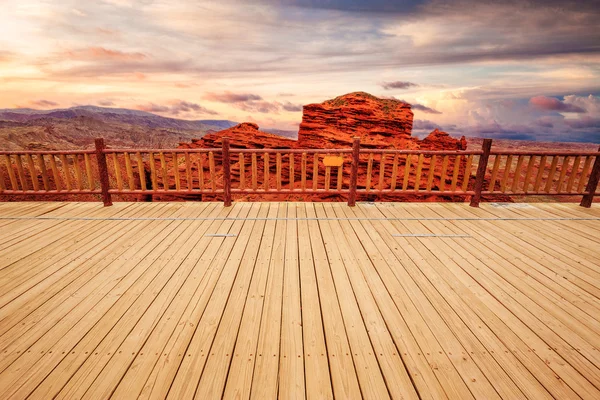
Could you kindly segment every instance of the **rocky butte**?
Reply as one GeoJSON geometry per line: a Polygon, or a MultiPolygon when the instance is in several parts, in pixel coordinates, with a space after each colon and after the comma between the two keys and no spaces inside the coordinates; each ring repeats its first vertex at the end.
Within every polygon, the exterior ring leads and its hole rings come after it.
{"type": "MultiPolygon", "coordinates": [[[[261,131],[257,124],[246,122],[218,132],[210,133],[189,143],[181,143],[179,148],[221,148],[223,137],[229,137],[232,155],[232,178],[235,185],[240,175],[240,166],[235,149],[289,148],[294,149],[351,148],[354,137],[361,137],[361,148],[382,149],[403,149],[458,150],[466,149],[467,144],[464,136],[459,140],[442,131],[435,130],[422,140],[412,136],[413,114],[410,104],[398,100],[379,98],[363,92],[355,92],[316,104],[304,105],[297,141],[261,131]]],[[[244,195],[246,200],[319,200],[324,201],[341,200],[339,195],[311,195],[303,194],[285,195],[244,195]]],[[[384,195],[369,194],[362,200],[392,200],[413,200],[427,198],[423,195],[407,197],[391,197],[384,195]]],[[[360,156],[358,189],[366,187],[367,156],[360,156]]],[[[289,188],[289,163],[284,155],[282,166],[282,189],[289,188]]],[[[378,155],[374,155],[372,181],[375,186],[378,182],[379,165],[382,158],[378,155]]],[[[270,159],[270,187],[275,188],[276,160],[270,159]]],[[[312,187],[312,157],[308,157],[307,166],[307,186],[312,187]]],[[[350,161],[344,163],[344,187],[347,187],[350,174],[350,161]]],[[[295,182],[299,183],[300,179],[299,154],[295,160],[295,182]]],[[[251,164],[248,155],[245,161],[245,175],[247,181],[251,175],[251,164]]],[[[388,184],[391,177],[391,160],[388,159],[384,179],[388,184]]],[[[264,161],[261,155],[257,158],[260,181],[263,176],[264,161]]],[[[439,184],[441,173],[439,164],[436,169],[433,187],[439,184]]],[[[324,166],[319,166],[319,181],[323,183],[325,171],[324,166]]],[[[409,177],[409,188],[413,185],[416,178],[414,170],[409,177]]],[[[428,159],[424,160],[423,171],[429,171],[428,159]]],[[[425,186],[427,177],[424,173],[420,183],[425,186]]],[[[214,158],[218,166],[220,155],[217,151],[214,158]]],[[[448,167],[447,176],[452,177],[452,166],[448,167]]],[[[400,164],[399,176],[403,176],[403,164],[400,164]]],[[[337,183],[332,176],[332,188],[337,183]]],[[[208,171],[205,171],[205,183],[208,178],[208,171]]],[[[464,161],[459,168],[464,170],[464,161]]],[[[259,181],[259,188],[265,182],[259,181]]]]}

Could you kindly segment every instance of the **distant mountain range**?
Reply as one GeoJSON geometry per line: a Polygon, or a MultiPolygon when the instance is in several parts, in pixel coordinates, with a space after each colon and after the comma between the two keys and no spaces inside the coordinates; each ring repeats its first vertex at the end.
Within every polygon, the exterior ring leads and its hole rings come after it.
{"type": "Polygon", "coordinates": [[[179,142],[201,138],[204,134],[221,130],[234,126],[236,122],[225,120],[187,120],[163,117],[152,113],[136,110],[90,106],[78,106],[64,109],[38,110],[25,108],[13,109],[0,109],[0,149],[5,150],[33,149],[84,148],[92,146],[94,138],[103,136],[109,146],[175,148],[179,142]]]}

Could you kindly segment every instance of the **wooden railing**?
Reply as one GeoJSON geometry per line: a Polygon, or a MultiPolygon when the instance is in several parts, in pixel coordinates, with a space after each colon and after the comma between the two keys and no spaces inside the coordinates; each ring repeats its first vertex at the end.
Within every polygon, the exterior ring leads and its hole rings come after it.
{"type": "Polygon", "coordinates": [[[96,150],[38,152],[34,151],[0,152],[0,195],[101,194],[105,205],[112,204],[111,195],[201,195],[222,196],[226,205],[230,205],[234,195],[271,194],[296,194],[347,197],[349,205],[355,205],[357,196],[374,195],[379,197],[436,195],[441,196],[470,196],[472,206],[478,206],[482,196],[491,197],[502,195],[583,195],[582,206],[589,207],[595,195],[600,177],[600,152],[579,152],[491,151],[492,140],[485,140],[481,150],[465,151],[435,151],[423,150],[361,149],[358,137],[350,149],[238,149],[230,147],[229,138],[224,138],[222,148],[161,150],[153,149],[106,149],[103,139],[96,139],[96,150]]]}

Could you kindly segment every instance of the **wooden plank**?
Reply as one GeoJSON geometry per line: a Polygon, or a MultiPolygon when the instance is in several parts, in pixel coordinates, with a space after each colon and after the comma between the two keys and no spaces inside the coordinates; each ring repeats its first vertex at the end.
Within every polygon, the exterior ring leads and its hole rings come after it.
{"type": "Polygon", "coordinates": [[[435,173],[435,166],[437,162],[437,157],[438,156],[434,155],[430,158],[430,161],[428,173],[428,178],[427,183],[426,190],[429,191],[431,190],[435,173]]]}
{"type": "Polygon", "coordinates": [[[258,175],[257,162],[257,157],[256,153],[252,153],[251,157],[252,169],[252,187],[253,191],[258,189],[257,179],[258,175]]]}
{"type": "Polygon", "coordinates": [[[52,153],[51,155],[49,155],[50,164],[53,175],[53,177],[57,191],[61,191],[62,190],[62,186],[60,178],[60,175],[56,164],[55,157],[52,153]]]}
{"type": "Polygon", "coordinates": [[[444,155],[442,163],[442,167],[441,171],[440,180],[439,190],[444,192],[445,188],[447,175],[447,169],[448,165],[449,157],[448,155],[444,155]]]}
{"type": "Polygon", "coordinates": [[[588,176],[590,172],[592,160],[593,156],[587,156],[585,160],[584,165],[581,172],[578,183],[577,190],[578,193],[582,193],[584,192],[584,188],[588,180],[588,176]]]}
{"type": "Polygon", "coordinates": [[[451,186],[451,191],[455,193],[458,182],[458,179],[462,157],[461,155],[457,155],[455,161],[453,168],[453,174],[451,186]]]}
{"type": "Polygon", "coordinates": [[[541,157],[541,158],[534,186],[533,187],[533,191],[535,192],[539,191],[539,190],[544,172],[545,172],[545,168],[547,159],[547,155],[545,155],[541,157]]]}
{"type": "Polygon", "coordinates": [[[569,179],[567,184],[566,191],[567,193],[572,192],[575,180],[579,172],[579,167],[581,160],[581,156],[576,156],[574,160],[572,168],[570,172],[569,179]]]}
{"type": "Polygon", "coordinates": [[[18,185],[16,177],[13,169],[11,156],[5,154],[4,157],[5,163],[7,170],[7,171],[11,185],[12,190],[18,190],[18,185]]]}
{"type": "Polygon", "coordinates": [[[415,179],[414,191],[419,191],[421,183],[422,168],[423,164],[424,156],[423,154],[419,154],[415,179]]]}
{"type": "Polygon", "coordinates": [[[240,181],[239,188],[243,190],[244,190],[246,185],[245,182],[245,158],[243,153],[239,153],[238,158],[239,156],[239,169],[240,181]]]}
{"type": "Polygon", "coordinates": [[[87,154],[84,154],[84,159],[86,171],[87,181],[88,185],[88,189],[93,190],[95,189],[95,187],[93,175],[92,170],[92,166],[89,154],[85,153],[87,154]]]}
{"type": "MultiPolygon", "coordinates": [[[[179,167],[179,156],[176,152],[172,152],[172,161],[174,174],[175,186],[175,187],[178,192],[181,188],[181,181],[179,167]]],[[[213,191],[215,191],[215,181],[214,166],[211,172],[211,179],[213,183],[213,191]]],[[[213,160],[211,165],[214,165],[214,158],[213,160]]],[[[212,154],[212,152],[208,155],[212,154]]]]}
{"type": "Polygon", "coordinates": [[[467,157],[467,160],[465,168],[465,172],[463,176],[462,188],[461,188],[463,192],[467,190],[471,175],[471,170],[473,158],[472,154],[467,157]]]}
{"type": "Polygon", "coordinates": [[[318,174],[319,168],[319,154],[315,153],[313,157],[313,166],[312,187],[313,191],[316,191],[318,187],[318,182],[319,172],[318,174]]]}
{"type": "Polygon", "coordinates": [[[519,154],[516,167],[514,174],[510,191],[514,193],[516,193],[518,189],[520,183],[521,177],[521,173],[522,165],[524,160],[524,156],[519,154]]]}
{"type": "Polygon", "coordinates": [[[77,185],[77,186],[79,190],[83,190],[84,188],[84,184],[82,172],[79,159],[79,156],[76,154],[73,155],[73,160],[74,166],[77,185]]]}
{"type": "Polygon", "coordinates": [[[282,176],[281,178],[282,170],[282,158],[281,153],[277,153],[276,156],[276,188],[279,192],[280,191],[282,186],[282,176]]]}
{"type": "MultiPolygon", "coordinates": [[[[39,167],[40,167],[40,171],[42,172],[42,181],[44,184],[44,190],[48,191],[49,189],[50,191],[50,181],[48,178],[48,170],[46,167],[46,161],[43,154],[38,154],[37,158],[39,167]]],[[[3,182],[4,184],[4,177],[0,177],[0,178],[3,182]]]]}
{"type": "Polygon", "coordinates": [[[269,190],[270,168],[269,161],[269,153],[265,152],[263,155],[264,171],[263,180],[264,190],[267,191],[269,190]]]}
{"type": "Polygon", "coordinates": [[[119,164],[117,153],[112,153],[113,164],[114,166],[115,175],[117,182],[117,187],[119,191],[123,190],[122,173],[121,174],[120,162],[119,164]]]}
{"type": "Polygon", "coordinates": [[[158,189],[157,182],[157,174],[155,160],[155,156],[153,152],[149,152],[148,157],[151,174],[151,180],[152,190],[156,190],[158,189]]]}
{"type": "Polygon", "coordinates": [[[381,192],[384,188],[385,169],[386,159],[386,154],[381,154],[381,156],[379,168],[379,178],[378,187],[381,192]]]}
{"type": "Polygon", "coordinates": [[[500,164],[502,156],[500,155],[496,155],[493,157],[495,157],[491,176],[489,189],[490,191],[494,191],[495,189],[495,185],[497,178],[500,164]]]}
{"type": "Polygon", "coordinates": [[[366,175],[366,186],[365,188],[367,192],[369,192],[371,187],[372,174],[373,158],[374,158],[373,153],[369,153],[368,160],[366,175]]]}
{"type": "Polygon", "coordinates": [[[569,168],[570,160],[571,157],[567,156],[565,156],[562,163],[561,167],[561,171],[559,175],[559,177],[556,188],[557,193],[560,193],[564,190],[562,190],[566,176],[567,173],[569,168]]]}
{"type": "Polygon", "coordinates": [[[399,158],[398,154],[395,154],[393,159],[392,168],[392,173],[391,177],[390,188],[392,191],[396,190],[397,181],[398,173],[398,158],[399,158]]]}
{"type": "Polygon", "coordinates": [[[214,156],[214,154],[211,150],[209,153],[209,168],[211,184],[211,189],[214,193],[216,190],[216,174],[214,156]]]}
{"type": "Polygon", "coordinates": [[[553,157],[546,183],[544,191],[547,193],[550,193],[552,186],[554,182],[554,177],[557,167],[559,158],[561,158],[558,156],[553,156],[553,157]]]}
{"type": "Polygon", "coordinates": [[[147,185],[146,181],[145,168],[143,161],[142,156],[140,152],[137,152],[136,156],[137,156],[138,173],[139,175],[141,187],[142,190],[145,191],[147,190],[147,185]]]}
{"type": "Polygon", "coordinates": [[[23,191],[29,190],[29,187],[27,183],[26,179],[22,162],[21,155],[17,154],[15,156],[15,163],[17,167],[17,170],[20,183],[21,186],[20,186],[23,191]]]}
{"type": "Polygon", "coordinates": [[[535,162],[536,156],[530,156],[528,162],[523,188],[523,192],[527,193],[531,178],[535,162]]]}
{"type": "Polygon", "coordinates": [[[61,166],[66,186],[66,187],[68,191],[72,190],[72,188],[70,172],[68,161],[65,154],[61,154],[59,157],[61,161],[61,166]]]}
{"type": "Polygon", "coordinates": [[[184,157],[186,169],[186,176],[187,190],[190,191],[193,189],[192,177],[191,166],[190,153],[185,152],[184,157]]]}
{"type": "Polygon", "coordinates": [[[507,184],[508,180],[512,167],[513,161],[513,157],[512,155],[508,155],[504,168],[504,172],[503,177],[501,183],[501,192],[504,193],[506,192],[507,184]]]}
{"type": "Polygon", "coordinates": [[[301,190],[304,191],[306,190],[306,184],[307,164],[307,156],[306,152],[303,152],[301,156],[301,190]]]}
{"type": "Polygon", "coordinates": [[[167,191],[168,190],[170,189],[170,185],[169,180],[166,161],[165,156],[163,151],[159,152],[159,157],[161,165],[162,174],[163,182],[163,190],[167,191]]]}
{"type": "Polygon", "coordinates": [[[409,181],[411,163],[412,155],[407,154],[406,157],[404,171],[404,176],[402,188],[403,191],[406,191],[408,187],[408,179],[409,181]]]}
{"type": "Polygon", "coordinates": [[[290,190],[294,190],[295,186],[295,158],[293,153],[288,154],[289,160],[289,186],[290,190]]]}
{"type": "Polygon", "coordinates": [[[37,170],[36,169],[31,155],[27,153],[26,158],[29,172],[33,187],[34,191],[39,191],[39,186],[37,170]]]}

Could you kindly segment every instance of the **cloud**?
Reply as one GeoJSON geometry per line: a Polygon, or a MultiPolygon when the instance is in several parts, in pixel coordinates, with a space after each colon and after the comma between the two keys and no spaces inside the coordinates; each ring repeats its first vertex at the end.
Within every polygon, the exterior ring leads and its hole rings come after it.
{"type": "Polygon", "coordinates": [[[529,103],[535,107],[541,110],[550,111],[565,112],[574,113],[584,113],[587,111],[585,109],[579,106],[572,104],[566,103],[558,99],[551,97],[541,96],[537,96],[530,99],[529,103]]]}
{"type": "Polygon", "coordinates": [[[41,99],[42,100],[38,100],[30,101],[29,104],[36,106],[47,108],[54,107],[58,106],[59,104],[53,101],[52,101],[41,99]]]}
{"type": "Polygon", "coordinates": [[[232,93],[228,91],[224,91],[226,92],[220,93],[208,92],[203,98],[210,101],[226,103],[241,103],[251,101],[257,101],[262,100],[261,96],[254,94],[244,93],[240,94],[232,93]]]}
{"type": "Polygon", "coordinates": [[[281,107],[286,111],[293,112],[299,112],[303,110],[303,105],[299,104],[294,104],[288,101],[280,103],[281,107]]]}
{"type": "Polygon", "coordinates": [[[105,99],[107,100],[99,100],[98,103],[101,106],[107,107],[116,105],[115,104],[112,100],[105,99]]]}
{"type": "MultiPolygon", "coordinates": [[[[600,118],[596,117],[586,117],[588,116],[578,119],[565,119],[564,121],[566,125],[572,128],[579,129],[584,129],[591,128],[600,130],[600,118]]],[[[595,132],[600,136],[600,131],[595,132]]]]}
{"type": "Polygon", "coordinates": [[[146,104],[136,105],[134,108],[138,110],[155,113],[163,113],[177,116],[183,113],[191,113],[207,115],[217,115],[218,112],[209,109],[199,105],[199,104],[189,102],[181,100],[172,100],[166,105],[161,105],[150,102],[146,104]]]}
{"type": "Polygon", "coordinates": [[[413,123],[413,130],[417,130],[432,131],[436,129],[443,129],[438,124],[429,120],[423,120],[415,119],[413,123]]]}
{"type": "Polygon", "coordinates": [[[91,61],[113,60],[114,61],[139,61],[148,58],[145,54],[138,52],[128,52],[109,49],[102,47],[88,47],[83,49],[69,50],[63,53],[64,56],[74,60],[91,61]]]}
{"type": "Polygon", "coordinates": [[[417,87],[420,85],[411,82],[403,81],[392,81],[390,82],[384,82],[380,83],[380,86],[384,88],[385,90],[400,89],[407,89],[413,87],[417,87]]]}
{"type": "Polygon", "coordinates": [[[441,114],[443,113],[439,111],[434,109],[420,104],[414,103],[410,105],[412,109],[421,111],[426,113],[435,114],[441,114]]]}

